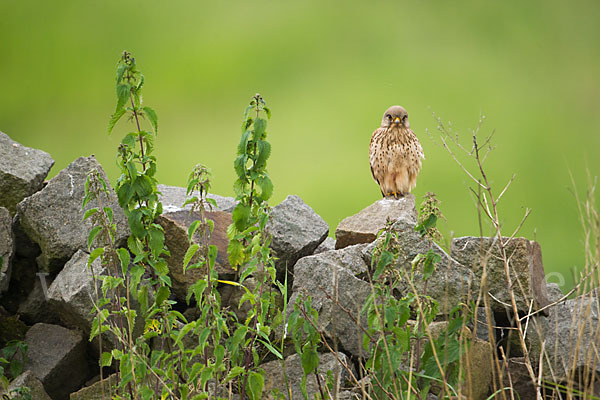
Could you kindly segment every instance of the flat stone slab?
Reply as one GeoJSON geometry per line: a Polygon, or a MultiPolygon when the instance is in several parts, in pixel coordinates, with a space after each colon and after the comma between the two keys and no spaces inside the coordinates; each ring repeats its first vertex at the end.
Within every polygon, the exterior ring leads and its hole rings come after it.
{"type": "Polygon", "coordinates": [[[389,221],[395,221],[400,218],[404,218],[417,223],[417,215],[415,207],[415,199],[414,195],[410,194],[399,199],[390,199],[384,198],[377,201],[356,214],[346,218],[340,222],[335,232],[336,240],[336,250],[350,245],[362,243],[369,243],[375,240],[380,230],[384,228],[389,221]]]}
{"type": "MultiPolygon", "coordinates": [[[[117,243],[122,242],[128,237],[130,232],[126,218],[118,203],[117,198],[103,169],[93,156],[78,158],[63,170],[46,185],[42,190],[23,200],[17,205],[21,226],[27,235],[40,246],[42,253],[37,259],[40,269],[46,272],[55,273],[61,269],[65,262],[69,260],[78,249],[87,249],[87,240],[88,234],[92,228],[92,221],[88,219],[83,221],[84,211],[81,207],[84,196],[84,188],[88,173],[96,168],[106,182],[110,193],[108,201],[104,198],[104,206],[111,206],[117,227],[117,243]]],[[[86,210],[96,206],[96,202],[92,201],[86,206],[86,210]]]]}
{"type": "Polygon", "coordinates": [[[54,163],[54,161],[49,154],[43,151],[26,147],[16,142],[3,132],[0,132],[0,206],[6,207],[13,215],[16,211],[16,206],[20,201],[41,189],[44,181],[54,163]]]}
{"type": "Polygon", "coordinates": [[[26,342],[28,346],[25,368],[32,371],[36,378],[42,382],[47,393],[54,399],[68,399],[69,394],[81,387],[87,378],[88,364],[85,356],[86,350],[85,342],[80,332],[67,329],[57,325],[38,323],[31,327],[26,335],[26,342]]]}

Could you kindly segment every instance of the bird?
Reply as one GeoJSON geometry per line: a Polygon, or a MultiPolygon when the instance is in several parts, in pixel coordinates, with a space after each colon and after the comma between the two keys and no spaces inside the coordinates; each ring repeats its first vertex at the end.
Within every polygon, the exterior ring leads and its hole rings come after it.
{"type": "Polygon", "coordinates": [[[369,152],[369,158],[371,170],[374,179],[379,185],[383,197],[396,199],[404,197],[415,187],[417,178],[422,165],[422,161],[425,157],[422,147],[417,137],[410,128],[407,111],[403,107],[396,105],[388,108],[383,115],[381,126],[374,131],[371,138],[369,152]]]}

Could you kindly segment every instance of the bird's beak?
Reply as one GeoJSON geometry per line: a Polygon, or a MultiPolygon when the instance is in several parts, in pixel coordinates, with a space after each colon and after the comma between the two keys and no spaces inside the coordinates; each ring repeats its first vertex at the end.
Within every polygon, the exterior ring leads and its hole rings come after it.
{"type": "Polygon", "coordinates": [[[397,125],[399,125],[401,121],[399,117],[397,117],[394,119],[394,123],[397,125]]]}

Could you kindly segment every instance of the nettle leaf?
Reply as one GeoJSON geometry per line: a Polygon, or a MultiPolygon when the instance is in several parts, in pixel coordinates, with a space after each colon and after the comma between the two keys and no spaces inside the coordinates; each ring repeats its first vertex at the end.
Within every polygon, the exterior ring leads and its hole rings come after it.
{"type": "Polygon", "coordinates": [[[272,182],[268,176],[266,175],[265,175],[259,178],[258,178],[256,182],[259,187],[261,191],[261,196],[259,197],[263,200],[261,201],[266,201],[271,197],[273,190],[273,186],[272,182]]]}
{"type": "Polygon", "coordinates": [[[250,371],[248,375],[247,382],[247,387],[248,393],[247,393],[251,400],[257,400],[262,399],[262,395],[264,384],[264,377],[259,373],[254,371],[250,371]]]}
{"type": "Polygon", "coordinates": [[[134,192],[131,185],[129,181],[124,181],[121,185],[117,190],[118,204],[119,202],[120,207],[126,209],[126,207],[129,203],[133,196],[134,192]]]}
{"type": "Polygon", "coordinates": [[[138,138],[138,134],[135,132],[130,132],[123,138],[121,142],[125,145],[129,147],[134,147],[138,138]]]}
{"type": "Polygon", "coordinates": [[[270,108],[269,108],[265,106],[264,105],[263,110],[264,110],[266,114],[268,119],[272,118],[271,117],[271,112],[270,108]]]}
{"type": "Polygon", "coordinates": [[[147,117],[153,128],[155,134],[157,134],[158,128],[158,118],[156,112],[151,108],[147,106],[146,106],[142,108],[146,117],[147,117]]]}
{"type": "Polygon", "coordinates": [[[102,247],[100,247],[95,249],[89,254],[88,261],[87,265],[88,267],[99,257],[104,253],[104,248],[102,247]]]}
{"type": "Polygon", "coordinates": [[[156,305],[160,307],[165,300],[167,300],[170,295],[170,289],[166,286],[160,286],[156,294],[156,299],[155,301],[156,305]]]}
{"type": "Polygon", "coordinates": [[[109,121],[108,128],[108,134],[110,134],[114,128],[116,124],[126,112],[127,111],[123,108],[116,110],[112,115],[109,121]]]}
{"type": "MultiPolygon", "coordinates": [[[[99,211],[99,209],[97,208],[92,208],[88,210],[84,213],[84,215],[83,220],[87,219],[91,216],[99,211]]],[[[85,207],[85,204],[84,205],[85,207]]]]}
{"type": "Polygon", "coordinates": [[[116,81],[118,83],[120,83],[126,70],[126,65],[122,63],[119,63],[118,68],[117,66],[116,81]]]}
{"type": "Polygon", "coordinates": [[[311,343],[306,343],[303,347],[301,357],[301,362],[303,370],[305,375],[309,374],[317,369],[319,362],[319,358],[318,354],[316,350],[311,343]]]}
{"type": "Polygon", "coordinates": [[[264,168],[269,157],[271,153],[271,146],[269,142],[262,140],[257,143],[257,148],[258,152],[255,164],[254,165],[254,169],[256,170],[264,168]]]}
{"type": "Polygon", "coordinates": [[[103,352],[101,357],[100,364],[101,367],[107,367],[111,365],[112,363],[113,357],[112,353],[108,352],[103,352]]]}
{"type": "Polygon", "coordinates": [[[247,156],[246,154],[242,154],[238,156],[237,156],[234,162],[234,169],[239,178],[245,180],[246,178],[246,168],[247,156]]]}
{"type": "Polygon", "coordinates": [[[117,103],[116,110],[117,111],[122,109],[128,100],[129,98],[131,86],[125,83],[121,83],[117,85],[116,90],[118,99],[117,103]]]}
{"type": "Polygon", "coordinates": [[[153,188],[152,183],[148,177],[144,175],[140,175],[134,180],[132,187],[137,195],[141,198],[145,198],[149,196],[153,192],[153,188]]]}
{"type": "Polygon", "coordinates": [[[238,155],[246,154],[247,150],[247,148],[251,132],[250,130],[245,130],[241,137],[240,142],[238,146],[238,155]]]}
{"type": "Polygon", "coordinates": [[[254,122],[254,128],[253,137],[254,141],[258,141],[262,139],[263,139],[266,130],[267,122],[265,119],[261,118],[257,118],[254,122]]]}
{"type": "Polygon", "coordinates": [[[237,270],[237,266],[242,264],[244,260],[244,248],[241,242],[234,240],[230,240],[227,248],[228,258],[231,267],[237,270]]]}
{"type": "Polygon", "coordinates": [[[199,245],[195,243],[188,247],[188,248],[185,254],[183,262],[183,270],[185,274],[185,272],[188,266],[188,265],[193,257],[199,249],[200,247],[199,245]]]}
{"type": "Polygon", "coordinates": [[[233,222],[235,226],[238,231],[243,231],[247,227],[250,215],[250,207],[247,205],[242,203],[238,203],[234,209],[232,215],[233,222]]]}
{"type": "Polygon", "coordinates": [[[426,219],[419,224],[414,227],[415,231],[419,232],[420,235],[423,236],[427,233],[428,230],[435,227],[438,219],[436,215],[434,214],[430,214],[426,219]]]}
{"type": "Polygon", "coordinates": [[[163,250],[164,246],[165,237],[163,232],[159,225],[153,224],[148,231],[150,247],[152,252],[155,257],[159,257],[163,250]]]}
{"type": "Polygon", "coordinates": [[[142,238],[146,236],[146,231],[143,223],[142,222],[142,210],[138,208],[131,211],[128,216],[128,221],[132,234],[138,238],[142,238]]]}
{"type": "Polygon", "coordinates": [[[87,241],[88,249],[91,249],[92,245],[93,242],[102,229],[102,226],[95,226],[90,232],[88,235],[87,241]]]}
{"type": "Polygon", "coordinates": [[[120,248],[116,250],[121,264],[121,268],[124,277],[126,274],[129,266],[130,258],[130,253],[124,248],[120,248]]]}

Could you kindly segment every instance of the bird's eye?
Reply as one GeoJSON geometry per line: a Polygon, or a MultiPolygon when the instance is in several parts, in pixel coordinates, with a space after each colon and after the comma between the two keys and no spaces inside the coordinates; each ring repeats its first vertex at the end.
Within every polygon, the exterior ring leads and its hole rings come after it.
{"type": "Polygon", "coordinates": [[[392,118],[390,114],[387,114],[386,117],[387,119],[391,119],[392,118]]]}
{"type": "Polygon", "coordinates": [[[403,122],[404,121],[407,119],[408,115],[404,115],[402,118],[403,122]]]}

